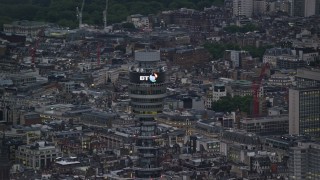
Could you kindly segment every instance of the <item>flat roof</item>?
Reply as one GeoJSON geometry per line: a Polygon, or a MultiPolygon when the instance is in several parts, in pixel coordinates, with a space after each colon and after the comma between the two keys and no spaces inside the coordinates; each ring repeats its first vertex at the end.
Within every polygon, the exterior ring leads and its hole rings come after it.
{"type": "Polygon", "coordinates": [[[62,165],[67,165],[80,164],[80,162],[78,161],[69,161],[61,160],[63,161],[58,161],[55,163],[62,165]]]}

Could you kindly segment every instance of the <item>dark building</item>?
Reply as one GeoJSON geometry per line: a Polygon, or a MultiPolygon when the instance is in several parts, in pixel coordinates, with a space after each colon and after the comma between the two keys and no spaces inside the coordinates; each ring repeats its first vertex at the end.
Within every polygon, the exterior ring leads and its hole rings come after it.
{"type": "Polygon", "coordinates": [[[304,17],[305,13],[305,0],[294,0],[293,3],[293,15],[295,16],[304,17]]]}
{"type": "Polygon", "coordinates": [[[175,54],[173,55],[172,62],[173,65],[178,65],[184,68],[190,69],[190,68],[202,66],[207,62],[209,62],[211,58],[210,54],[205,48],[201,47],[196,47],[198,48],[190,48],[180,49],[176,50],[175,54]]]}
{"type": "Polygon", "coordinates": [[[95,126],[106,127],[111,128],[113,123],[117,117],[118,116],[114,113],[95,112],[87,112],[82,114],[81,119],[82,123],[83,123],[89,126],[95,126]]]}
{"type": "Polygon", "coordinates": [[[162,112],[163,106],[163,100],[166,95],[166,90],[165,73],[162,67],[157,65],[157,63],[160,59],[160,51],[156,51],[147,49],[140,51],[136,51],[135,54],[136,65],[131,67],[129,76],[130,80],[129,85],[129,95],[131,99],[131,107],[140,128],[139,132],[136,136],[136,144],[138,156],[139,158],[135,168],[135,177],[138,179],[150,178],[157,179],[161,177],[162,168],[159,161],[160,156],[159,147],[155,140],[160,136],[157,130],[157,124],[154,119],[155,115],[162,112]]]}
{"type": "Polygon", "coordinates": [[[1,146],[0,151],[1,149],[0,158],[0,180],[9,180],[10,178],[10,172],[11,164],[9,160],[8,148],[6,144],[5,137],[4,133],[3,135],[2,142],[1,141],[1,146]]]}
{"type": "Polygon", "coordinates": [[[315,12],[316,15],[320,15],[320,1],[318,0],[316,0],[316,6],[315,9],[316,7],[315,12]]]}
{"type": "Polygon", "coordinates": [[[0,33],[0,38],[8,41],[11,43],[22,44],[26,41],[26,36],[20,35],[8,35],[4,33],[0,33]]]}

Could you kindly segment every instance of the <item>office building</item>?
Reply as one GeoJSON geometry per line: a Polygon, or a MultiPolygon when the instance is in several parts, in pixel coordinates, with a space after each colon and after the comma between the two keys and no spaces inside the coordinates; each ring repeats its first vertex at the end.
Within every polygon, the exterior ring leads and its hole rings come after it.
{"type": "Polygon", "coordinates": [[[253,0],[233,0],[233,15],[236,16],[242,16],[251,17],[253,13],[253,0]]]}
{"type": "Polygon", "coordinates": [[[240,122],[241,129],[246,130],[244,131],[263,135],[269,135],[280,134],[280,135],[289,133],[288,132],[288,117],[287,115],[284,115],[280,116],[274,116],[258,118],[250,119],[251,118],[242,119],[240,122]]]}
{"type": "Polygon", "coordinates": [[[160,60],[160,51],[151,50],[147,48],[145,50],[137,51],[135,53],[135,57],[136,65],[132,66],[130,69],[129,95],[131,99],[131,108],[140,127],[140,131],[136,136],[136,147],[139,159],[135,168],[135,177],[138,179],[143,179],[147,178],[156,179],[160,178],[162,170],[159,160],[159,147],[155,140],[160,137],[157,131],[157,124],[155,121],[155,117],[157,114],[162,112],[163,106],[163,100],[166,95],[165,73],[163,67],[158,64],[160,60]]]}
{"type": "Polygon", "coordinates": [[[303,17],[307,17],[312,16],[316,14],[316,4],[317,4],[316,0],[293,0],[293,8],[292,15],[294,16],[303,17]]]}
{"type": "Polygon", "coordinates": [[[6,146],[6,141],[5,136],[4,134],[1,140],[0,159],[0,180],[5,180],[10,179],[10,172],[11,164],[9,160],[9,150],[7,144],[6,146]]]}
{"type": "Polygon", "coordinates": [[[310,69],[298,69],[297,74],[295,78],[296,82],[296,86],[289,89],[289,134],[308,135],[317,136],[315,137],[320,137],[320,110],[319,112],[320,106],[320,70],[318,69],[308,70],[310,69]]]}
{"type": "Polygon", "coordinates": [[[57,157],[61,157],[62,153],[58,147],[57,147],[52,143],[44,141],[40,141],[33,144],[29,145],[27,145],[19,146],[16,152],[16,161],[20,163],[27,167],[34,169],[34,170],[41,169],[49,167],[54,161],[57,157]]]}
{"type": "Polygon", "coordinates": [[[310,179],[314,180],[319,179],[320,175],[320,144],[316,143],[298,143],[298,146],[289,148],[289,178],[292,179],[310,179]]]}

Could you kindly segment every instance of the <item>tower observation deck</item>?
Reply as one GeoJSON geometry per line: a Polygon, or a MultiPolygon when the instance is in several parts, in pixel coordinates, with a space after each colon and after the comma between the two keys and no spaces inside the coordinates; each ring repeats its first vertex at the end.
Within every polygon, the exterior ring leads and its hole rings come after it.
{"type": "Polygon", "coordinates": [[[162,168],[161,168],[159,160],[159,147],[156,142],[156,140],[160,135],[157,130],[157,124],[154,117],[159,113],[161,113],[163,108],[163,100],[166,96],[166,84],[165,71],[164,67],[159,65],[160,57],[160,51],[146,49],[141,51],[135,51],[135,65],[131,66],[129,74],[130,79],[129,86],[129,95],[131,99],[131,107],[140,128],[139,132],[136,137],[136,147],[139,159],[135,168],[134,167],[136,179],[157,179],[161,177],[162,168]]]}

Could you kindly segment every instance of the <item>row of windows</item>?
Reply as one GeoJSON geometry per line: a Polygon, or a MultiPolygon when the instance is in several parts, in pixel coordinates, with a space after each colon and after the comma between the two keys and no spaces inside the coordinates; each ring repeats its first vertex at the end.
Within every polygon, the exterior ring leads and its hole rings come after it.
{"type": "Polygon", "coordinates": [[[146,131],[140,133],[141,136],[154,136],[155,135],[154,131],[149,131],[145,132],[146,131]]]}
{"type": "Polygon", "coordinates": [[[132,105],[131,104],[132,108],[136,108],[149,109],[159,108],[163,108],[163,105],[161,104],[159,105],[132,105]]]}
{"type": "Polygon", "coordinates": [[[153,115],[155,115],[159,113],[162,113],[162,111],[137,111],[133,109],[133,113],[140,114],[153,115]]]}
{"type": "Polygon", "coordinates": [[[132,103],[133,102],[137,102],[150,103],[162,102],[164,100],[161,98],[149,99],[131,98],[132,103]]]}
{"type": "Polygon", "coordinates": [[[155,127],[153,126],[142,126],[141,129],[141,131],[154,131],[155,129],[155,127]]]}
{"type": "Polygon", "coordinates": [[[138,84],[134,83],[130,83],[129,85],[130,89],[132,87],[140,87],[144,88],[149,87],[165,87],[166,84],[164,83],[155,83],[151,84],[145,83],[138,84]]]}
{"type": "Polygon", "coordinates": [[[129,87],[129,90],[149,90],[147,91],[154,90],[164,90],[167,88],[163,87],[129,87]]]}
{"type": "Polygon", "coordinates": [[[161,94],[165,94],[166,92],[166,90],[148,90],[150,91],[146,90],[131,90],[130,92],[131,94],[144,95],[152,95],[161,94]]]}

